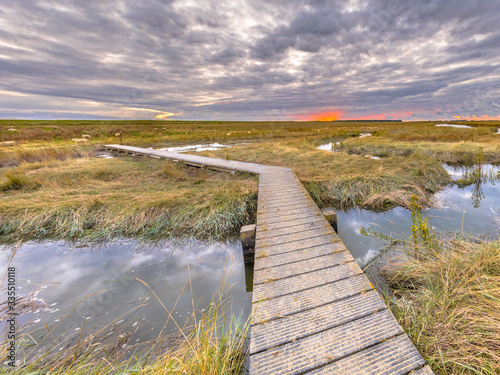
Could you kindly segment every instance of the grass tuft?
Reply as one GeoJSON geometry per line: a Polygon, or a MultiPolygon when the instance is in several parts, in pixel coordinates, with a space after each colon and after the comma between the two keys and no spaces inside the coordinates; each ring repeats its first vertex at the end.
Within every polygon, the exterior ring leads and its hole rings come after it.
{"type": "Polygon", "coordinates": [[[22,173],[12,171],[5,173],[6,181],[0,182],[0,191],[7,192],[13,190],[23,190],[30,191],[38,189],[41,186],[40,182],[35,179],[28,177],[22,173]]]}
{"type": "Polygon", "coordinates": [[[412,256],[392,270],[387,274],[394,296],[388,300],[390,308],[399,322],[437,374],[500,374],[500,288],[500,241],[487,242],[470,239],[460,239],[447,242],[443,241],[438,242],[432,247],[423,247],[418,250],[417,256],[412,256]]]}
{"type": "Polygon", "coordinates": [[[456,233],[447,238],[439,237],[433,233],[426,217],[421,214],[416,197],[411,201],[412,215],[412,235],[408,241],[397,241],[402,245],[402,255],[391,260],[385,268],[384,274],[392,294],[387,300],[389,307],[405,331],[436,374],[500,374],[500,287],[500,240],[486,241],[468,237],[462,233],[456,233]]]}

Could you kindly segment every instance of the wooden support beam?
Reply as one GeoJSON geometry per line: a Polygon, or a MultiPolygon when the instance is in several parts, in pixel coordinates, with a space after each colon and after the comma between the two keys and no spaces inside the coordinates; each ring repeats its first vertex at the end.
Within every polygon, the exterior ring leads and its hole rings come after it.
{"type": "Polygon", "coordinates": [[[323,213],[324,216],[330,224],[336,233],[338,234],[337,217],[337,216],[336,212],[332,209],[325,211],[323,213]]]}
{"type": "Polygon", "coordinates": [[[256,224],[247,225],[242,227],[240,231],[240,237],[242,245],[243,255],[245,263],[249,263],[254,261],[255,248],[256,228],[256,224]]]}

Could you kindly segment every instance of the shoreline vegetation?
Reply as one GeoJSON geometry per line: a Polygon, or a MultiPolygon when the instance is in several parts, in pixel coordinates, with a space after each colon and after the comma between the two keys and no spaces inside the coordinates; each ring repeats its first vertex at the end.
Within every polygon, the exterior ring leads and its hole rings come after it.
{"type": "MultiPolygon", "coordinates": [[[[427,219],[420,211],[417,198],[413,196],[411,209],[412,215],[412,235],[409,240],[399,244],[392,249],[399,250],[386,255],[382,275],[387,281],[390,294],[384,295],[387,305],[424,358],[436,374],[500,374],[500,288],[500,239],[488,241],[471,237],[459,231],[451,234],[438,236],[433,232],[427,219]]],[[[384,239],[379,233],[369,230],[364,233],[384,239]]]]}
{"type": "Polygon", "coordinates": [[[0,148],[0,243],[13,243],[21,239],[57,239],[87,241],[105,241],[119,237],[134,237],[153,241],[161,238],[186,237],[208,240],[222,240],[235,233],[241,226],[255,221],[257,198],[257,176],[243,173],[230,174],[189,167],[168,161],[135,157],[98,158],[103,152],[102,144],[121,142],[131,145],[156,148],[216,142],[232,146],[218,150],[196,153],[202,155],[274,165],[292,167],[319,207],[387,209],[397,206],[409,208],[411,195],[416,194],[423,206],[433,206],[432,195],[450,183],[450,178],[442,166],[442,162],[471,163],[478,152],[482,153],[485,162],[500,163],[500,136],[495,135],[500,122],[468,122],[474,128],[435,127],[435,122],[413,123],[389,122],[202,122],[162,121],[43,121],[1,120],[0,125],[0,141],[10,145],[0,148]],[[318,150],[318,145],[335,142],[334,152],[318,150]],[[76,142],[84,135],[89,142],[76,142]]]}

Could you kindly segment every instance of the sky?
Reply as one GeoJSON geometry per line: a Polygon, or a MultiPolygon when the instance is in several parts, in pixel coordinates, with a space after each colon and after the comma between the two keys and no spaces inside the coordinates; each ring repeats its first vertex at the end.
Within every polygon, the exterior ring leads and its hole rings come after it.
{"type": "Polygon", "coordinates": [[[118,119],[298,121],[348,119],[391,119],[414,120],[463,119],[500,119],[500,0],[345,0],[333,1],[311,0],[140,0],[63,0],[17,0],[3,2],[0,8],[0,118],[51,119],[118,119]]]}

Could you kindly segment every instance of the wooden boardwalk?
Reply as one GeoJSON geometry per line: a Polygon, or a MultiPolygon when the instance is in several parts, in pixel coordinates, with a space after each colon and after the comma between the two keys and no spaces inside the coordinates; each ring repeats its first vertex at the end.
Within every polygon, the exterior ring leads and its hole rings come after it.
{"type": "Polygon", "coordinates": [[[126,146],[106,145],[109,149],[176,160],[200,166],[207,166],[219,169],[259,173],[259,186],[255,252],[251,337],[249,352],[249,374],[401,374],[428,375],[432,372],[386,306],[383,301],[291,169],[183,154],[178,154],[126,146]]]}

